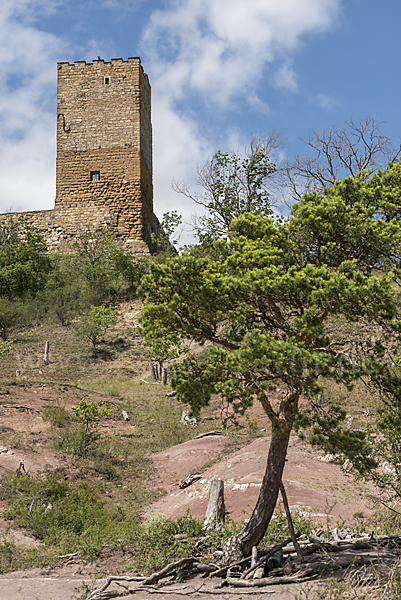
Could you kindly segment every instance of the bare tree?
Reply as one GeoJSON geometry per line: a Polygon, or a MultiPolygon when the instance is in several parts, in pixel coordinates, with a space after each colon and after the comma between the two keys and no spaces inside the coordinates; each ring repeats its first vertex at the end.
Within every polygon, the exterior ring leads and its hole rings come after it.
{"type": "Polygon", "coordinates": [[[309,154],[296,155],[293,161],[288,161],[285,169],[291,191],[292,197],[296,200],[300,199],[305,192],[315,190],[321,193],[324,188],[333,186],[334,182],[348,176],[360,178],[366,180],[379,169],[387,166],[387,162],[395,162],[401,155],[400,139],[394,145],[392,137],[383,132],[382,127],[386,121],[381,121],[371,114],[358,120],[351,119],[347,120],[345,126],[341,128],[334,124],[328,129],[320,131],[314,131],[304,143],[311,148],[313,152],[309,154]]]}

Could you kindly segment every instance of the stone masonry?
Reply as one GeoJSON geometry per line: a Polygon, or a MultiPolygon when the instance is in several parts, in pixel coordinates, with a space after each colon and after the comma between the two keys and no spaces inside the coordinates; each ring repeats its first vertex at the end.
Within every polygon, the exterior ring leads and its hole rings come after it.
{"type": "Polygon", "coordinates": [[[150,84],[138,57],[126,59],[112,59],[109,63],[99,59],[89,63],[82,61],[58,63],[56,191],[55,208],[51,210],[1,214],[0,221],[23,215],[43,233],[51,253],[73,251],[74,242],[80,234],[106,229],[112,232],[117,244],[141,254],[149,254],[153,246],[151,233],[158,234],[158,222],[153,213],[151,99],[150,84]]]}

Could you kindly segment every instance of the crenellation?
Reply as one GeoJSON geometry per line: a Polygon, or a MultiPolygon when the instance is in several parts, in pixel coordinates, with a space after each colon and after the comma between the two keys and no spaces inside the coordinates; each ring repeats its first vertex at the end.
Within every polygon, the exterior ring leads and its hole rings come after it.
{"type": "MultiPolygon", "coordinates": [[[[148,253],[153,244],[152,234],[158,234],[158,222],[153,212],[152,137],[150,84],[138,57],[130,57],[126,59],[114,58],[109,62],[99,59],[89,63],[85,61],[58,62],[56,194],[54,211],[31,211],[22,213],[44,233],[50,252],[69,252],[73,250],[74,239],[85,229],[99,229],[106,226],[112,231],[117,243],[124,247],[133,247],[137,252],[148,253]]],[[[0,215],[0,221],[7,219],[10,215],[0,215]]],[[[20,213],[11,213],[12,218],[20,213]]]]}

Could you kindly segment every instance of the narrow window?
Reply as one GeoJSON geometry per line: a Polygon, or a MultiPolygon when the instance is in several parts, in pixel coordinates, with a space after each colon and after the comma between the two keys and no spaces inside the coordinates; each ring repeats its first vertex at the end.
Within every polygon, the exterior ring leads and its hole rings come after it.
{"type": "Polygon", "coordinates": [[[110,78],[109,76],[105,76],[104,79],[104,84],[106,85],[110,85],[110,78]]]}
{"type": "Polygon", "coordinates": [[[100,172],[98,171],[94,172],[91,172],[90,175],[90,181],[100,181],[100,172]]]}

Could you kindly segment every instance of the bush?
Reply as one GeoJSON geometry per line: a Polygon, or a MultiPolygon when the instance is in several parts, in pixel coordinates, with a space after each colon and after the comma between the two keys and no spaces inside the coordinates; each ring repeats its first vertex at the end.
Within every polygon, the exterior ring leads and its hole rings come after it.
{"type": "Polygon", "coordinates": [[[101,497],[99,488],[84,481],[73,484],[65,479],[63,473],[54,471],[43,479],[39,476],[31,477],[27,476],[2,478],[0,497],[6,499],[10,508],[6,513],[6,518],[12,518],[16,524],[26,528],[35,536],[46,544],[56,547],[60,553],[65,553],[81,551],[86,555],[96,556],[105,545],[116,546],[129,543],[136,537],[138,526],[130,513],[117,506],[112,506],[101,497]]]}
{"type": "Polygon", "coordinates": [[[88,340],[92,343],[94,354],[96,354],[97,347],[99,343],[101,335],[105,333],[109,326],[116,323],[117,319],[117,315],[113,309],[102,306],[92,306],[88,314],[82,318],[77,330],[80,337],[88,340]]]}

